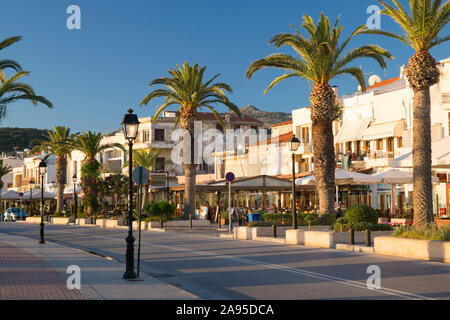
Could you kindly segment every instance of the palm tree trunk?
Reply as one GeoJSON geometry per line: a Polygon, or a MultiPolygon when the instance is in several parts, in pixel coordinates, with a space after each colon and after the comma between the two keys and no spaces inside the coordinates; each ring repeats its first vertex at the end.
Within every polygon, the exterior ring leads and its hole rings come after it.
{"type": "Polygon", "coordinates": [[[195,212],[195,196],[196,174],[196,164],[184,164],[185,178],[184,202],[184,216],[188,218],[191,213],[193,215],[195,212]]]}
{"type": "Polygon", "coordinates": [[[430,107],[430,87],[439,81],[439,72],[435,60],[428,51],[422,50],[415,53],[408,61],[407,73],[407,77],[410,87],[414,90],[413,111],[413,194],[414,225],[419,227],[428,222],[433,222],[432,201],[431,164],[431,130],[430,107]]]}
{"type": "Polygon", "coordinates": [[[143,195],[141,201],[141,207],[143,210],[148,201],[148,189],[149,185],[147,183],[145,186],[144,184],[143,191],[143,195]]]}
{"type": "Polygon", "coordinates": [[[312,138],[314,162],[314,172],[319,198],[319,214],[334,213],[335,173],[336,163],[334,151],[334,140],[332,128],[332,123],[335,116],[335,111],[336,97],[333,90],[329,84],[316,84],[310,95],[312,128],[312,138]]]}
{"type": "Polygon", "coordinates": [[[319,201],[319,214],[334,213],[335,180],[334,179],[336,166],[335,161],[332,128],[332,121],[322,121],[312,126],[312,138],[314,162],[314,174],[316,182],[316,187],[318,191],[319,201]]]}
{"type": "Polygon", "coordinates": [[[413,110],[413,195],[414,217],[414,225],[419,226],[433,221],[432,203],[433,205],[432,192],[431,169],[431,131],[430,108],[430,93],[428,89],[418,90],[414,91],[413,110]]]}
{"type": "Polygon", "coordinates": [[[56,171],[57,193],[57,212],[61,212],[63,210],[63,206],[64,190],[66,182],[67,161],[66,157],[62,157],[58,156],[56,160],[56,171]]]}

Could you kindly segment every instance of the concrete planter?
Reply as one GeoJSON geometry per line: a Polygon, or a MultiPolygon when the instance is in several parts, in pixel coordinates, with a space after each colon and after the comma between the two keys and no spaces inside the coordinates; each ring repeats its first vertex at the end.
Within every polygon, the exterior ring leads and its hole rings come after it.
{"type": "Polygon", "coordinates": [[[442,226],[450,226],[450,218],[436,218],[434,219],[437,226],[439,229],[442,226]]]}
{"type": "Polygon", "coordinates": [[[300,244],[310,246],[325,248],[332,248],[334,243],[334,232],[330,231],[309,231],[300,229],[294,230],[296,229],[291,229],[286,231],[286,244],[300,244]]]}
{"type": "MultiPolygon", "coordinates": [[[[164,227],[189,227],[189,220],[174,220],[176,221],[172,221],[164,222],[164,227]]],[[[210,226],[211,224],[209,220],[192,220],[192,223],[193,227],[203,227],[210,226]]],[[[152,221],[148,223],[148,228],[160,228],[162,224],[158,221],[152,221]]]]}
{"type": "Polygon", "coordinates": [[[96,219],[96,225],[100,227],[106,227],[106,221],[110,220],[108,219],[96,219]]]}
{"type": "Polygon", "coordinates": [[[73,220],[73,218],[56,217],[52,217],[52,224],[61,225],[65,225],[71,223],[73,220]]]}
{"type": "Polygon", "coordinates": [[[253,238],[253,230],[251,229],[256,229],[258,228],[244,227],[235,227],[233,230],[233,237],[234,239],[245,240],[252,240],[253,238]]]}
{"type": "Polygon", "coordinates": [[[377,237],[374,241],[374,250],[376,254],[381,254],[404,257],[414,259],[438,261],[450,263],[450,241],[442,241],[426,240],[392,237],[377,237]]]}
{"type": "MultiPolygon", "coordinates": [[[[141,230],[147,230],[147,222],[145,221],[141,221],[141,230]]],[[[133,230],[138,230],[138,225],[139,225],[138,221],[133,221],[133,222],[132,226],[133,230]]]]}
{"type": "Polygon", "coordinates": [[[412,223],[412,219],[410,218],[391,218],[391,224],[398,224],[403,225],[410,224],[412,223]]]}
{"type": "Polygon", "coordinates": [[[108,228],[116,228],[120,226],[124,226],[124,220],[118,220],[106,219],[105,227],[108,228]]]}
{"type": "MultiPolygon", "coordinates": [[[[334,232],[334,234],[333,238],[334,244],[338,243],[342,243],[349,244],[349,232],[334,232]]],[[[355,243],[365,243],[366,234],[365,230],[361,232],[354,232],[354,239],[355,243]]],[[[383,236],[387,236],[391,235],[394,231],[372,231],[371,234],[371,242],[373,243],[374,239],[377,237],[383,236]]]]}
{"type": "Polygon", "coordinates": [[[88,218],[79,218],[76,220],[76,224],[79,225],[93,225],[92,223],[92,219],[88,218]]]}
{"type": "Polygon", "coordinates": [[[35,217],[27,217],[25,221],[29,223],[41,223],[41,217],[37,217],[37,216],[35,217]]]}

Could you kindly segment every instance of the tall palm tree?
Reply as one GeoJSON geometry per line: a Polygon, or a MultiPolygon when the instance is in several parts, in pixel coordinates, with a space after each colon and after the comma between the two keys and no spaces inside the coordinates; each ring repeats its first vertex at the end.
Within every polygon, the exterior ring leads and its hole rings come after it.
{"type": "Polygon", "coordinates": [[[70,156],[73,149],[73,145],[76,134],[70,134],[70,128],[62,126],[55,126],[53,130],[46,130],[46,137],[43,139],[39,139],[31,141],[32,148],[31,153],[42,151],[57,156],[56,161],[56,172],[57,194],[57,211],[60,212],[63,210],[63,200],[65,184],[67,183],[67,158],[70,156]]]}
{"type": "Polygon", "coordinates": [[[227,83],[212,83],[221,74],[218,74],[206,81],[203,78],[206,67],[200,67],[197,62],[191,67],[186,61],[181,68],[178,64],[176,70],[172,68],[168,71],[170,77],[166,77],[158,78],[152,81],[148,86],[161,85],[166,88],[156,89],[151,92],[142,100],[141,105],[147,105],[151,99],[161,97],[165,97],[164,103],[159,107],[154,116],[153,121],[155,121],[159,114],[170,105],[179,105],[179,113],[175,122],[183,129],[187,130],[190,135],[190,141],[184,141],[184,152],[190,153],[190,160],[183,163],[185,175],[184,208],[184,212],[185,216],[194,213],[195,207],[195,196],[196,166],[194,159],[194,122],[197,118],[197,113],[200,108],[204,107],[210,110],[215,116],[219,123],[223,126],[223,122],[218,112],[214,109],[213,105],[217,103],[222,104],[239,116],[241,116],[239,108],[229,100],[224,91],[231,93],[232,89],[227,83]]]}
{"type": "Polygon", "coordinates": [[[431,166],[431,130],[430,107],[430,87],[439,81],[439,71],[435,60],[429,51],[434,47],[450,40],[450,36],[439,36],[450,20],[450,1],[434,0],[409,0],[409,13],[397,0],[393,0],[395,7],[388,4],[384,1],[378,0],[384,7],[381,13],[390,17],[401,27],[403,34],[397,34],[382,30],[370,30],[366,33],[379,34],[394,38],[406,44],[415,50],[415,54],[409,59],[406,74],[410,86],[414,91],[413,108],[413,191],[414,225],[419,226],[433,221],[431,166]]]}
{"type": "Polygon", "coordinates": [[[4,182],[2,181],[3,177],[12,172],[12,167],[4,163],[3,159],[0,159],[0,216],[2,212],[3,214],[3,207],[1,199],[1,193],[4,186],[4,182]]]}
{"type": "Polygon", "coordinates": [[[21,77],[29,75],[29,72],[25,71],[20,71],[11,77],[2,82],[0,86],[0,120],[6,117],[7,106],[11,103],[21,100],[26,100],[31,101],[32,104],[36,106],[40,102],[46,105],[50,108],[54,108],[53,107],[52,103],[43,96],[37,96],[31,86],[24,83],[17,82],[21,77]]]}
{"type": "Polygon", "coordinates": [[[393,58],[389,52],[376,45],[366,45],[344,52],[351,39],[368,29],[365,25],[358,26],[341,45],[340,38],[343,26],[339,24],[339,16],[332,28],[329,19],[322,13],[316,27],[311,16],[304,15],[301,27],[306,31],[308,38],[304,37],[301,32],[291,25],[295,33],[284,33],[276,35],[269,42],[276,47],[289,46],[298,54],[294,56],[282,53],[273,54],[253,62],[247,69],[246,77],[251,78],[257,70],[270,67],[286,70],[288,73],[282,75],[273,80],[264,92],[264,95],[274,86],[284,79],[295,77],[305,79],[313,83],[313,89],[310,95],[312,128],[312,137],[314,161],[314,171],[319,196],[320,214],[334,212],[334,199],[335,189],[334,174],[335,170],[334,141],[332,130],[332,123],[336,116],[336,97],[330,85],[330,81],[341,75],[348,74],[356,79],[364,91],[366,87],[363,73],[360,68],[348,65],[358,58],[370,58],[375,60],[382,68],[386,67],[385,58],[393,58]]]}
{"type": "MultiPolygon", "coordinates": [[[[14,60],[8,59],[4,59],[0,60],[0,81],[2,82],[6,80],[6,77],[3,71],[3,70],[8,69],[12,69],[18,72],[22,71],[22,69],[19,63],[14,60]]],[[[8,47],[14,43],[20,40],[22,38],[19,36],[15,36],[6,39],[0,42],[0,51],[8,47]]]]}
{"type": "Polygon", "coordinates": [[[105,150],[113,148],[118,148],[124,151],[124,147],[120,143],[106,144],[102,144],[101,142],[104,135],[100,133],[88,131],[82,134],[78,135],[74,141],[74,149],[82,152],[86,155],[85,161],[90,162],[96,162],[97,160],[95,159],[96,155],[100,153],[105,150]]]}

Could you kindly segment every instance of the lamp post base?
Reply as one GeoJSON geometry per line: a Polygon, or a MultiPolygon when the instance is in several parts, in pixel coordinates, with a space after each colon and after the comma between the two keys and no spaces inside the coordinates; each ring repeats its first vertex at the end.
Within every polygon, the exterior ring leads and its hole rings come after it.
{"type": "MultiPolygon", "coordinates": [[[[135,239],[132,234],[132,231],[129,230],[128,237],[127,235],[126,241],[127,245],[126,254],[126,270],[123,276],[123,279],[127,279],[131,280],[137,278],[137,275],[134,269],[134,245],[135,239]]],[[[131,225],[128,227],[131,228],[131,225]]]]}

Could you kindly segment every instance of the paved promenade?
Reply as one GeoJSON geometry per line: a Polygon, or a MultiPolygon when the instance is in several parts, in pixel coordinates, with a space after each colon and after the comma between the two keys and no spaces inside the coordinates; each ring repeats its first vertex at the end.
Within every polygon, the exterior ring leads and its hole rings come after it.
{"type": "Polygon", "coordinates": [[[126,266],[107,257],[103,257],[75,249],[56,244],[48,241],[43,245],[38,244],[36,240],[25,237],[0,233],[0,300],[73,300],[134,299],[196,299],[196,296],[178,288],[142,273],[140,279],[136,281],[128,281],[121,279],[126,266]],[[67,268],[72,265],[79,266],[81,273],[81,290],[74,289],[69,290],[67,286],[67,280],[72,274],[67,273],[67,268]]]}

